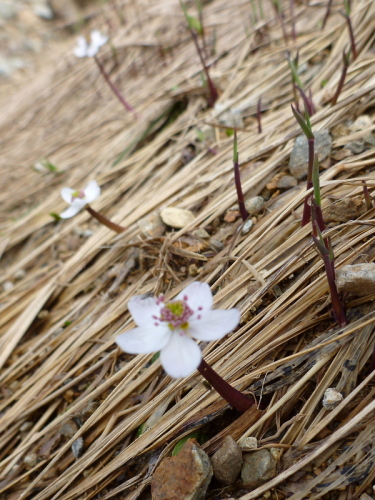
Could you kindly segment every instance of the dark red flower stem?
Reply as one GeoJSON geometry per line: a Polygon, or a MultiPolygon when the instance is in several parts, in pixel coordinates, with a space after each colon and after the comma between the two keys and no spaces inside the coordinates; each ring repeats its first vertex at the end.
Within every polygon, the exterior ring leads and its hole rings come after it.
{"type": "MultiPolygon", "coordinates": [[[[315,138],[308,138],[308,168],[307,185],[306,190],[313,188],[312,177],[312,172],[314,160],[314,144],[315,138]]],[[[302,221],[302,227],[309,223],[311,219],[311,208],[309,202],[310,195],[305,197],[303,214],[302,221]]]]}
{"type": "Polygon", "coordinates": [[[201,363],[198,368],[199,372],[220,395],[225,400],[235,409],[240,413],[244,413],[256,403],[253,398],[249,398],[241,392],[234,388],[227,382],[209,365],[202,359],[201,363]]]}
{"type": "Polygon", "coordinates": [[[99,222],[107,227],[117,233],[122,233],[126,228],[121,226],[114,223],[98,212],[93,209],[88,205],[86,205],[85,208],[91,216],[98,220],[99,222]]]}
{"type": "Polygon", "coordinates": [[[234,177],[237,194],[238,205],[240,214],[243,221],[244,222],[248,219],[249,213],[246,208],[243,194],[240,174],[238,157],[237,140],[237,133],[235,128],[234,133],[234,155],[233,159],[234,165],[234,177]]]}
{"type": "Polygon", "coordinates": [[[218,92],[210,76],[208,67],[203,56],[203,54],[198,42],[197,34],[194,30],[189,28],[189,30],[191,35],[203,68],[204,73],[206,78],[207,84],[209,90],[208,103],[209,107],[213,107],[215,103],[218,98],[218,92]]]}
{"type": "Polygon", "coordinates": [[[322,24],[322,30],[324,29],[325,25],[330,14],[332,4],[332,0],[329,0],[327,4],[327,8],[326,11],[322,24]]]}
{"type": "Polygon", "coordinates": [[[352,60],[355,61],[358,55],[354,34],[354,33],[351,20],[350,15],[344,13],[340,11],[340,13],[345,19],[347,23],[349,32],[351,46],[352,60]]]}
{"type": "Polygon", "coordinates": [[[262,133],[261,115],[261,102],[262,98],[260,97],[257,104],[257,116],[258,128],[258,132],[259,134],[262,133]]]}
{"type": "Polygon", "coordinates": [[[349,65],[349,55],[345,54],[345,49],[343,52],[343,67],[339,82],[338,83],[336,91],[334,95],[331,100],[331,104],[332,106],[336,104],[345,82],[347,72],[349,65]]]}
{"type": "Polygon", "coordinates": [[[102,75],[112,91],[127,111],[131,112],[135,112],[134,108],[127,102],[118,89],[111,80],[108,74],[104,68],[102,64],[97,57],[98,56],[94,56],[94,59],[102,75]]]}

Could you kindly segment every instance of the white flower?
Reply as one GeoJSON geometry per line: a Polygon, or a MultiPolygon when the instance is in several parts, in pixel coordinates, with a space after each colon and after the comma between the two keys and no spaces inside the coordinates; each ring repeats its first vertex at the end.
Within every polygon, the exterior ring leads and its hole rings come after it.
{"type": "Polygon", "coordinates": [[[88,204],[92,202],[97,199],[100,195],[100,188],[96,182],[97,181],[90,181],[84,190],[76,191],[70,188],[66,187],[61,190],[61,196],[70,206],[60,214],[60,218],[69,218],[75,215],[88,204]]]}
{"type": "Polygon", "coordinates": [[[97,30],[93,30],[90,35],[91,41],[89,44],[84,36],[80,36],[77,38],[77,42],[76,46],[74,50],[74,54],[79,58],[86,57],[94,57],[98,52],[99,48],[105,44],[109,38],[102,34],[97,30]]]}
{"type": "Polygon", "coordinates": [[[211,310],[213,302],[212,294],[208,285],[200,282],[193,282],[172,301],[166,303],[163,295],[156,299],[148,296],[136,296],[131,298],[128,304],[128,308],[137,327],[118,336],[115,341],[123,351],[133,354],[143,354],[160,351],[160,360],[165,371],[174,378],[185,377],[193,373],[199,366],[202,358],[200,349],[191,337],[204,341],[219,340],[236,327],[240,319],[240,313],[238,309],[222,310],[211,310]]]}

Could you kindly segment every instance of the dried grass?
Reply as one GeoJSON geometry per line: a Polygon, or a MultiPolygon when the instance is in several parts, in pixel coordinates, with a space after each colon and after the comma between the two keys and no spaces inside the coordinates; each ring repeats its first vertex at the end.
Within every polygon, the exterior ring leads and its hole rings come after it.
{"type": "MultiPolygon", "coordinates": [[[[375,443],[373,374],[367,371],[374,341],[373,296],[348,301],[349,326],[334,327],[323,264],[312,247],[309,227],[299,227],[305,190],[304,183],[282,194],[277,192],[257,216],[250,234],[241,235],[239,222],[223,223],[223,215],[236,201],[231,158],[232,141],[218,125],[217,112],[206,108],[197,59],[177,1],[121,3],[127,19],[122,26],[113,9],[106,7],[90,21],[96,27],[107,19],[118,65],[107,47],[100,56],[140,118],[125,112],[100,78],[92,60],[74,60],[70,40],[46,54],[46,67],[5,104],[0,123],[2,152],[1,232],[2,280],[0,331],[0,499],[137,499],[148,485],[153,468],[183,434],[213,420],[218,427],[204,447],[212,453],[225,435],[258,437],[260,444],[286,444],[277,477],[240,498],[259,498],[268,490],[276,498],[336,498],[344,486],[355,499],[373,484],[375,443]],[[183,380],[171,380],[149,356],[132,357],[120,352],[113,343],[115,335],[133,326],[125,305],[133,294],[165,292],[170,297],[196,278],[188,274],[192,263],[198,268],[198,279],[211,284],[217,307],[239,307],[244,317],[237,332],[204,348],[205,359],[238,388],[272,399],[264,413],[256,410],[225,425],[226,404],[195,375],[183,380]],[[84,214],[55,225],[49,214],[63,209],[58,190],[66,185],[79,187],[95,177],[104,192],[94,207],[128,229],[117,237],[84,214]],[[136,221],[170,204],[189,209],[197,216],[190,226],[155,239],[143,236],[136,221]],[[346,397],[331,413],[321,407],[324,390],[335,385],[346,397]],[[195,228],[205,228],[225,245],[219,252],[192,235],[195,228]],[[43,157],[59,167],[58,173],[36,171],[31,167],[43,157]],[[81,428],[70,438],[60,436],[62,425],[74,417],[81,428]],[[218,152],[214,155],[196,141],[197,127],[210,134],[209,145],[218,152]],[[85,451],[77,460],[69,448],[82,435],[85,451]],[[157,418],[147,431],[136,438],[137,428],[158,411],[157,418]],[[186,165],[181,155],[192,142],[198,150],[186,165]],[[297,487],[292,475],[316,467],[297,487]],[[37,457],[31,467],[23,460],[33,454],[37,457]]],[[[290,111],[292,90],[284,51],[299,52],[301,65],[307,65],[300,78],[311,88],[318,111],[312,120],[314,130],[344,127],[347,120],[373,111],[375,90],[373,42],[375,5],[371,0],[352,1],[352,18],[360,56],[349,68],[343,91],[336,106],[327,105],[340,77],[342,51],[349,44],[346,24],[335,8],[323,32],[319,29],[326,3],[296,6],[297,41],[286,46],[273,10],[265,6],[267,18],[252,27],[249,3],[215,0],[203,8],[208,44],[216,42],[211,73],[222,92],[220,100],[229,109],[234,106],[247,118],[238,140],[245,197],[262,194],[268,182],[279,172],[285,171],[298,129],[290,111]],[[261,96],[263,133],[257,134],[256,105],[261,96]]],[[[335,162],[321,174],[324,211],[336,200],[362,195],[361,180],[375,188],[374,146],[363,152],[335,162]]],[[[373,209],[352,221],[348,220],[330,229],[337,265],[375,260],[373,209]]],[[[345,131],[335,138],[334,151],[362,135],[345,131]]],[[[286,9],[285,26],[291,26],[286,9]]]]}

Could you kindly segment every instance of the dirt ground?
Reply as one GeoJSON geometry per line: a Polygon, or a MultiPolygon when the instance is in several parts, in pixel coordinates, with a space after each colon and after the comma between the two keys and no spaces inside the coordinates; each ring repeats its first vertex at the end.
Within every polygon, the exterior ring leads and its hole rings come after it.
{"type": "Polygon", "coordinates": [[[218,96],[215,104],[178,0],[77,2],[5,1],[0,3],[1,54],[0,59],[0,173],[0,500],[149,499],[153,471],[183,437],[192,432],[210,457],[228,434],[235,439],[256,436],[259,448],[278,450],[275,474],[251,488],[240,479],[228,487],[213,479],[205,496],[207,500],[267,498],[301,500],[308,498],[350,500],[375,498],[374,331],[375,270],[370,266],[351,289],[343,277],[339,299],[346,309],[347,325],[337,325],[323,261],[312,240],[312,224],[301,225],[306,193],[307,155],[298,144],[301,131],[290,105],[304,109],[302,96],[294,84],[290,61],[295,61],[294,79],[313,106],[311,121],[318,153],[323,216],[333,248],[336,280],[345,266],[374,263],[375,52],[375,3],[369,0],[353,0],[345,18],[345,1],[212,1],[187,3],[188,12],[204,29],[196,35],[218,96]],[[153,354],[130,356],[115,344],[115,336],[135,326],[126,304],[135,294],[164,295],[170,300],[193,281],[208,282],[214,295],[214,308],[241,310],[240,326],[221,340],[200,343],[204,358],[231,385],[264,403],[239,416],[196,372],[185,379],[171,379],[153,354]],[[65,221],[58,216],[67,206],[59,194],[63,186],[81,190],[94,179],[102,189],[92,208],[126,230],[117,234],[84,211],[65,221]],[[117,90],[109,87],[93,57],[77,58],[73,52],[78,34],[87,36],[96,28],[110,39],[98,52],[98,61],[117,90]],[[245,229],[238,208],[233,166],[233,127],[237,129],[241,181],[250,221],[245,229]],[[327,388],[336,388],[340,398],[330,409],[321,404],[327,388]],[[343,72],[343,52],[349,61],[341,93],[332,103],[343,72]],[[177,210],[177,221],[166,220],[165,208],[184,209],[187,220],[177,210]],[[128,110],[115,93],[119,92],[135,111],[128,110]],[[318,146],[320,133],[327,142],[318,146]]]}

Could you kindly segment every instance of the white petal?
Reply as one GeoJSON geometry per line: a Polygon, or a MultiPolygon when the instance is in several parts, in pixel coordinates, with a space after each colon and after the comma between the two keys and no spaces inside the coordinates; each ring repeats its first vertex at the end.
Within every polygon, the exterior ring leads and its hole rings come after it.
{"type": "Polygon", "coordinates": [[[86,57],[87,55],[87,51],[88,47],[86,39],[82,36],[79,36],[77,39],[77,43],[75,49],[74,47],[74,52],[75,56],[80,58],[82,57],[86,57]]]}
{"type": "Polygon", "coordinates": [[[98,48],[104,45],[108,41],[108,37],[104,35],[97,30],[93,30],[90,35],[91,39],[91,45],[96,47],[98,48]]]}
{"type": "Polygon", "coordinates": [[[213,302],[212,294],[209,285],[205,283],[199,282],[194,282],[189,285],[181,292],[177,296],[174,300],[181,300],[187,297],[187,302],[189,306],[194,312],[194,318],[198,314],[200,314],[211,309],[213,302]]]}
{"type": "Polygon", "coordinates": [[[87,49],[87,55],[88,57],[92,57],[96,56],[99,50],[99,47],[93,44],[90,44],[87,49]]]}
{"type": "Polygon", "coordinates": [[[160,359],[165,372],[174,378],[186,377],[192,374],[198,367],[202,358],[200,349],[196,343],[190,338],[184,334],[181,335],[179,332],[173,332],[169,341],[165,348],[161,349],[160,359]]]}
{"type": "Polygon", "coordinates": [[[240,311],[237,309],[231,309],[229,310],[211,310],[202,315],[202,319],[192,319],[189,323],[189,333],[198,340],[208,341],[220,339],[233,330],[238,324],[240,320],[240,311]]]}
{"type": "Polygon", "coordinates": [[[61,190],[61,195],[63,199],[66,203],[71,204],[73,200],[72,201],[72,196],[75,191],[73,189],[66,187],[61,190]]]}
{"type": "Polygon", "coordinates": [[[139,295],[131,298],[128,303],[128,309],[132,316],[137,326],[143,326],[148,327],[154,326],[155,322],[158,320],[154,318],[160,318],[160,307],[156,303],[156,299],[152,297],[148,297],[147,295],[139,295]]]}
{"type": "Polygon", "coordinates": [[[89,183],[85,188],[84,191],[86,203],[90,203],[97,199],[100,196],[101,190],[96,181],[95,180],[90,182],[89,183]]]}
{"type": "Polygon", "coordinates": [[[116,337],[116,342],[123,351],[132,354],[143,354],[150,353],[161,350],[167,345],[172,334],[168,327],[161,324],[159,327],[137,327],[116,337]]]}
{"type": "Polygon", "coordinates": [[[80,210],[81,209],[77,207],[72,205],[69,207],[60,214],[60,217],[64,219],[70,218],[76,215],[80,210]]]}

